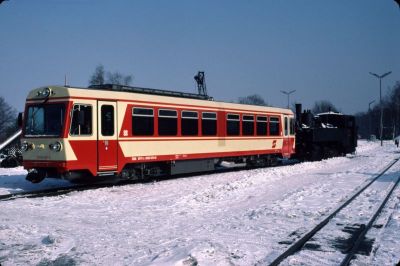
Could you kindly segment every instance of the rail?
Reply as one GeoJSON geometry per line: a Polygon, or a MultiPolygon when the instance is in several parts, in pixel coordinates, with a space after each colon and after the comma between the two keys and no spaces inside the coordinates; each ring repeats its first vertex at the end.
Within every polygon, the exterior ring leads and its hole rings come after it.
{"type": "MultiPolygon", "coordinates": [[[[386,166],[384,170],[376,176],[373,179],[358,190],[342,204],[312,229],[305,234],[298,240],[296,241],[280,255],[276,259],[270,263],[271,266],[275,266],[280,264],[284,260],[290,256],[301,250],[304,245],[319,231],[328,224],[329,221],[335,216],[343,209],[347,206],[364,191],[370,186],[378,179],[386,173],[394,164],[400,160],[400,158],[396,158],[386,166]]],[[[347,265],[348,263],[353,257],[355,253],[353,250],[353,254],[347,258],[346,256],[347,264],[340,264],[343,265],[347,265]]],[[[258,261],[257,265],[266,264],[266,258],[262,261],[258,261]]],[[[396,183],[389,194],[392,192],[399,182],[399,178],[396,183]]],[[[385,198],[385,204],[387,200],[390,196],[390,195],[385,198]]],[[[382,206],[377,210],[379,211],[383,208],[384,204],[382,206]]],[[[352,247],[355,249],[357,243],[352,247]]],[[[367,231],[365,231],[363,237],[367,231]]],[[[373,216],[378,216],[377,214],[373,216]]],[[[361,241],[360,239],[356,241],[361,241]]]]}
{"type": "MultiPolygon", "coordinates": [[[[52,188],[47,189],[26,191],[7,194],[0,195],[0,201],[7,201],[14,200],[22,198],[28,198],[49,197],[63,195],[73,192],[80,191],[111,187],[116,186],[116,187],[121,186],[139,183],[149,183],[157,181],[162,180],[172,179],[182,177],[189,177],[197,174],[194,173],[189,173],[187,174],[183,174],[171,177],[164,177],[160,179],[156,178],[155,180],[154,178],[135,180],[125,180],[117,179],[112,181],[106,180],[93,183],[84,183],[75,185],[52,188]]],[[[217,173],[223,173],[239,171],[246,169],[246,165],[242,164],[234,165],[219,167],[213,172],[217,173]]],[[[294,163],[292,162],[281,163],[282,166],[294,163]]]]}
{"type": "Polygon", "coordinates": [[[365,236],[382,211],[386,204],[389,199],[400,182],[400,175],[392,186],[389,192],[384,199],[378,209],[365,227],[364,229],[359,235],[351,249],[344,259],[340,265],[343,266],[349,265],[350,262],[353,258],[359,249],[362,242],[364,240],[365,236]]]}
{"type": "Polygon", "coordinates": [[[48,197],[64,195],[73,192],[89,190],[118,186],[121,186],[135,183],[135,181],[122,181],[118,182],[104,182],[84,184],[73,185],[46,189],[29,191],[13,193],[8,194],[0,195],[0,201],[7,201],[14,200],[22,198],[29,198],[48,197]]]}

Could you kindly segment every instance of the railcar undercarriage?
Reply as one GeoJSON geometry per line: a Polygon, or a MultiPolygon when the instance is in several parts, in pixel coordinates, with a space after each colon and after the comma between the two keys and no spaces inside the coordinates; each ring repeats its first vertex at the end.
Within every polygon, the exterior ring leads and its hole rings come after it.
{"type": "Polygon", "coordinates": [[[144,180],[147,178],[151,178],[165,176],[169,176],[194,173],[211,172],[220,169],[239,168],[248,167],[246,168],[266,167],[270,167],[278,165],[281,156],[277,154],[272,154],[268,155],[259,155],[243,157],[218,158],[190,160],[184,160],[163,162],[151,163],[127,164],[118,176],[120,178],[126,180],[144,180]]]}

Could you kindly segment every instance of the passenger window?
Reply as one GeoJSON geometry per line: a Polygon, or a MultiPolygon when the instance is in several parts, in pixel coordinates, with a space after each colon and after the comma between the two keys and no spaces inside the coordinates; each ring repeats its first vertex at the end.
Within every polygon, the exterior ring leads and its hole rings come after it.
{"type": "Polygon", "coordinates": [[[154,110],[150,108],[133,108],[132,113],[132,134],[136,136],[152,136],[154,133],[154,110]]]}
{"type": "Polygon", "coordinates": [[[176,136],[177,134],[177,110],[161,109],[158,112],[158,134],[161,136],[176,136]]]}
{"type": "Polygon", "coordinates": [[[181,132],[183,136],[193,136],[198,135],[198,113],[193,111],[182,111],[181,115],[181,132]]]}
{"type": "Polygon", "coordinates": [[[288,118],[286,117],[284,117],[284,133],[286,137],[288,134],[288,118]]]}
{"type": "Polygon", "coordinates": [[[238,136],[240,133],[240,116],[237,114],[227,114],[227,135],[230,136],[238,136]]]}
{"type": "Polygon", "coordinates": [[[295,135],[295,120],[294,118],[290,118],[290,135],[295,135]]]}
{"type": "Polygon", "coordinates": [[[91,135],[92,133],[92,106],[90,105],[79,104],[75,104],[72,111],[70,131],[70,135],[76,136],[83,135],[91,135]]]}
{"type": "Polygon", "coordinates": [[[257,135],[260,136],[266,136],[267,134],[267,126],[268,120],[266,116],[257,116],[257,125],[256,123],[257,131],[257,135]]]}
{"type": "Polygon", "coordinates": [[[243,115],[242,130],[242,134],[246,136],[249,136],[254,135],[254,116],[250,115],[243,115]]]}
{"type": "Polygon", "coordinates": [[[101,134],[104,136],[113,136],[114,134],[114,107],[111,105],[102,105],[101,108],[101,134]]]}
{"type": "Polygon", "coordinates": [[[202,135],[205,136],[215,136],[217,133],[217,117],[216,113],[210,112],[203,112],[202,115],[202,135]]]}
{"type": "Polygon", "coordinates": [[[279,128],[280,127],[279,122],[279,118],[277,117],[270,117],[270,121],[269,126],[270,126],[269,131],[271,136],[279,136],[280,131],[279,128]]]}

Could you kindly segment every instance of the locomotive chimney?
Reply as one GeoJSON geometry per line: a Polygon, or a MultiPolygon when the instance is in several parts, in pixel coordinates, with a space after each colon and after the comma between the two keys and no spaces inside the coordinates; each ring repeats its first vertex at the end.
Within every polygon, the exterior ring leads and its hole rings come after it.
{"type": "Polygon", "coordinates": [[[295,104],[296,112],[296,121],[299,126],[300,126],[302,122],[301,119],[302,121],[301,116],[302,108],[302,104],[298,103],[295,104]]]}

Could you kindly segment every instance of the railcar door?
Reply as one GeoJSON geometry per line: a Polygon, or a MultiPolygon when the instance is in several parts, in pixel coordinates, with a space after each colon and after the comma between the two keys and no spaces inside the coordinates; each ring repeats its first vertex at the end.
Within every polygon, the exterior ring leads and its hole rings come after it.
{"type": "Polygon", "coordinates": [[[284,136],[282,150],[284,158],[285,157],[289,157],[290,155],[290,141],[289,134],[290,122],[289,117],[285,115],[284,118],[283,126],[284,132],[284,136]]]}
{"type": "Polygon", "coordinates": [[[98,114],[98,170],[99,174],[111,174],[117,171],[118,163],[117,155],[118,151],[117,123],[117,103],[112,101],[98,101],[97,110],[98,114]]]}

